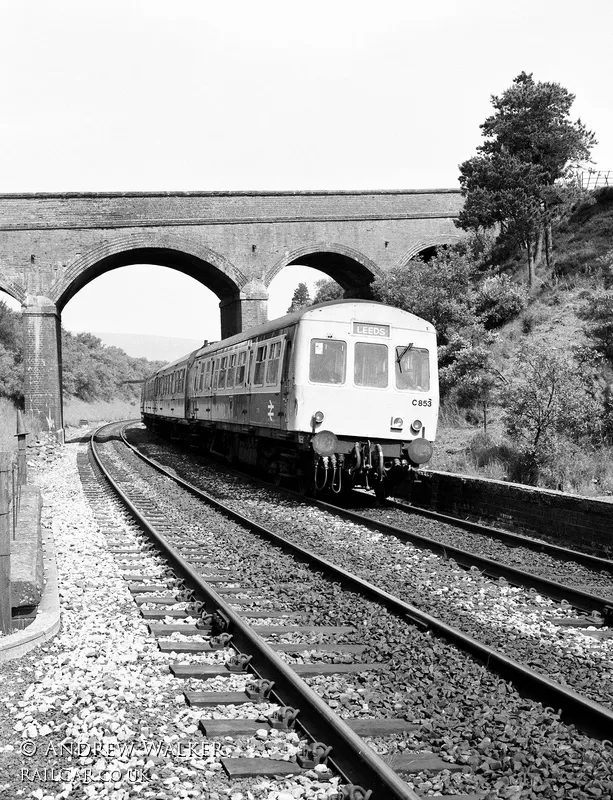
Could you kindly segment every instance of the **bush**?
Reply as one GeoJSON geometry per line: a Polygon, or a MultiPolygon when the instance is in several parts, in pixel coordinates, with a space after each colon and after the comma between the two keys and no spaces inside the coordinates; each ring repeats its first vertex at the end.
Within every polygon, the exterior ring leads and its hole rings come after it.
{"type": "Polygon", "coordinates": [[[595,291],[581,310],[581,316],[588,322],[585,331],[594,349],[605,357],[609,362],[613,363],[613,289],[595,291]]]}
{"type": "Polygon", "coordinates": [[[526,289],[513,283],[506,274],[486,278],[478,289],[475,300],[475,312],[480,315],[485,329],[491,329],[499,327],[515,317],[525,308],[528,298],[526,289]]]}
{"type": "Polygon", "coordinates": [[[544,322],[547,316],[541,311],[533,309],[528,309],[523,316],[521,320],[521,327],[522,333],[527,334],[531,333],[536,327],[544,322]]]}
{"type": "Polygon", "coordinates": [[[604,205],[605,204],[613,203],[613,186],[606,186],[595,190],[593,194],[596,203],[604,205]]]}

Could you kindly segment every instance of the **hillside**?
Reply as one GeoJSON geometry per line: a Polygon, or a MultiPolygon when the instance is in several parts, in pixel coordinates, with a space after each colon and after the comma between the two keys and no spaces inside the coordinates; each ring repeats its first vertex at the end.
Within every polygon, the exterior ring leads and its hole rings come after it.
{"type": "MultiPolygon", "coordinates": [[[[538,285],[521,314],[497,330],[497,341],[492,345],[493,364],[505,377],[513,376],[518,368],[515,361],[521,345],[534,345],[546,351],[550,348],[571,354],[575,347],[585,347],[589,342],[584,315],[591,298],[604,289],[610,289],[613,282],[613,190],[600,193],[597,203],[581,205],[569,219],[554,228],[554,266],[552,272],[547,273],[544,263],[537,272],[538,285]]],[[[482,414],[443,405],[438,437],[431,468],[506,479],[509,471],[503,457],[497,457],[504,449],[505,440],[502,409],[494,405],[488,413],[488,440],[484,449],[482,414]]],[[[570,460],[561,471],[561,475],[576,473],[575,477],[560,480],[563,489],[589,495],[608,495],[613,492],[613,453],[610,447],[603,447],[598,452],[586,453],[584,463],[570,460]],[[587,475],[592,465],[594,474],[587,475]]],[[[522,253],[517,253],[500,264],[500,268],[519,282],[523,279],[524,266],[522,253]]]]}
{"type": "Polygon", "coordinates": [[[93,331],[93,335],[100,339],[104,345],[116,347],[122,350],[128,355],[135,358],[144,358],[151,361],[159,361],[170,362],[202,346],[202,340],[159,336],[155,335],[99,332],[93,331]]]}

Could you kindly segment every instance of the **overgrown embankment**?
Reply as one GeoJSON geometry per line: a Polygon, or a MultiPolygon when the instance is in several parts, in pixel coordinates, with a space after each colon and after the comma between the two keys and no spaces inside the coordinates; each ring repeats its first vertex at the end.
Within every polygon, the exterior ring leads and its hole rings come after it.
{"type": "MultiPolygon", "coordinates": [[[[613,378],[613,189],[604,189],[585,199],[572,214],[554,228],[555,249],[552,268],[548,270],[543,263],[536,273],[536,289],[526,297],[525,309],[495,330],[495,339],[490,346],[490,363],[492,379],[488,396],[468,402],[453,389],[446,393],[432,468],[523,482],[594,496],[613,495],[613,414],[611,401],[613,378]],[[484,408],[487,427],[484,431],[484,408]]],[[[517,249],[493,267],[519,283],[524,279],[525,253],[517,249]]]]}

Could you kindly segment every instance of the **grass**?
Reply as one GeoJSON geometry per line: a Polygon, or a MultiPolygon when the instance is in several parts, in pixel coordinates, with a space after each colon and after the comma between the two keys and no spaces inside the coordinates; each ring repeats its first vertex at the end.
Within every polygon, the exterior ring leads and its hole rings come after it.
{"type": "Polygon", "coordinates": [[[97,423],[111,422],[117,420],[140,418],[140,407],[137,401],[127,401],[117,400],[109,402],[99,401],[90,403],[74,398],[64,400],[64,427],[79,427],[83,424],[91,426],[97,423]]]}
{"type": "MultiPolygon", "coordinates": [[[[89,426],[101,423],[124,419],[134,419],[140,417],[140,409],[138,401],[119,401],[86,403],[75,398],[64,398],[64,421],[65,427],[80,427],[83,420],[89,426]]],[[[7,452],[13,452],[17,450],[17,439],[15,435],[17,428],[17,408],[13,402],[7,398],[0,397],[0,451],[7,452]]],[[[37,421],[29,418],[24,414],[25,427],[29,435],[26,440],[28,444],[37,439],[41,432],[41,428],[37,421]]]]}

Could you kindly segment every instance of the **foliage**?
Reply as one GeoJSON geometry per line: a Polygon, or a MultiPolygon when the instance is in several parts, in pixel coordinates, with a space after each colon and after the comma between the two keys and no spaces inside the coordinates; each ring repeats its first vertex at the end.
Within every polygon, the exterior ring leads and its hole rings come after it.
{"type": "Polygon", "coordinates": [[[500,401],[505,413],[505,428],[512,442],[517,446],[520,456],[519,472],[528,482],[536,482],[541,471],[555,460],[556,453],[564,447],[567,439],[593,441],[600,435],[601,413],[602,407],[589,371],[578,370],[569,353],[531,343],[521,348],[517,360],[519,376],[508,383],[500,392],[500,401]]]}
{"type": "Polygon", "coordinates": [[[528,298],[525,290],[516,284],[505,274],[487,277],[478,288],[475,300],[475,311],[479,316],[485,328],[489,330],[501,326],[518,315],[526,306],[528,298]]]}
{"type": "Polygon", "coordinates": [[[344,298],[344,290],[336,281],[329,279],[320,279],[315,284],[315,295],[312,302],[314,304],[331,301],[344,298]]]}
{"type": "Polygon", "coordinates": [[[575,162],[589,159],[591,149],[596,143],[595,137],[580,120],[572,122],[568,116],[575,97],[558,83],[535,82],[531,74],[522,72],[502,95],[490,98],[495,111],[481,126],[485,141],[477,147],[478,155],[460,164],[460,184],[466,201],[457,223],[464,230],[479,231],[496,227],[504,237],[509,237],[521,243],[528,251],[528,284],[533,285],[536,250],[541,236],[545,237],[549,264],[551,226],[578,197],[577,183],[560,184],[559,180],[569,178],[575,162]]]}
{"type": "Polygon", "coordinates": [[[89,402],[96,400],[110,401],[115,399],[134,400],[140,395],[140,384],[132,382],[142,380],[163,364],[163,362],[151,362],[144,358],[132,358],[119,348],[104,346],[100,339],[88,333],[73,334],[62,330],[63,370],[63,389],[67,394],[89,402]]]}
{"type": "Polygon", "coordinates": [[[4,344],[0,343],[0,396],[7,398],[17,403],[22,401],[23,397],[23,364],[19,353],[6,348],[4,344]]]}
{"type": "Polygon", "coordinates": [[[412,259],[406,266],[390,270],[387,274],[375,280],[372,285],[373,294],[378,300],[417,315],[430,321],[436,329],[439,343],[446,346],[453,334],[465,327],[470,327],[474,321],[473,305],[474,285],[479,275],[479,265],[470,253],[458,248],[442,248],[427,263],[419,258],[412,259]]]}
{"type": "Polygon", "coordinates": [[[311,303],[310,295],[308,289],[307,284],[301,281],[297,286],[294,292],[291,303],[286,313],[291,313],[302,309],[308,307],[311,303]]]}
{"type": "Polygon", "coordinates": [[[23,401],[23,383],[24,377],[22,351],[22,336],[21,315],[8,307],[4,302],[0,301],[0,396],[8,398],[18,403],[23,401]]]}
{"type": "Polygon", "coordinates": [[[609,363],[613,365],[613,289],[602,289],[593,293],[580,313],[588,323],[585,331],[595,351],[603,355],[609,363]]]}
{"type": "Polygon", "coordinates": [[[14,352],[20,362],[22,358],[22,334],[21,315],[9,308],[5,301],[0,301],[0,342],[6,349],[14,352]]]}
{"type": "Polygon", "coordinates": [[[440,385],[443,396],[451,397],[461,406],[466,407],[478,402],[483,410],[485,425],[487,410],[495,387],[501,381],[501,374],[493,367],[491,348],[495,338],[488,330],[502,324],[520,312],[526,301],[525,291],[513,284],[506,276],[491,276],[482,271],[487,252],[481,251],[475,241],[459,246],[441,249],[426,263],[417,257],[404,267],[395,269],[373,282],[373,293],[377,299],[415,314],[432,322],[437,331],[440,385]]]}

